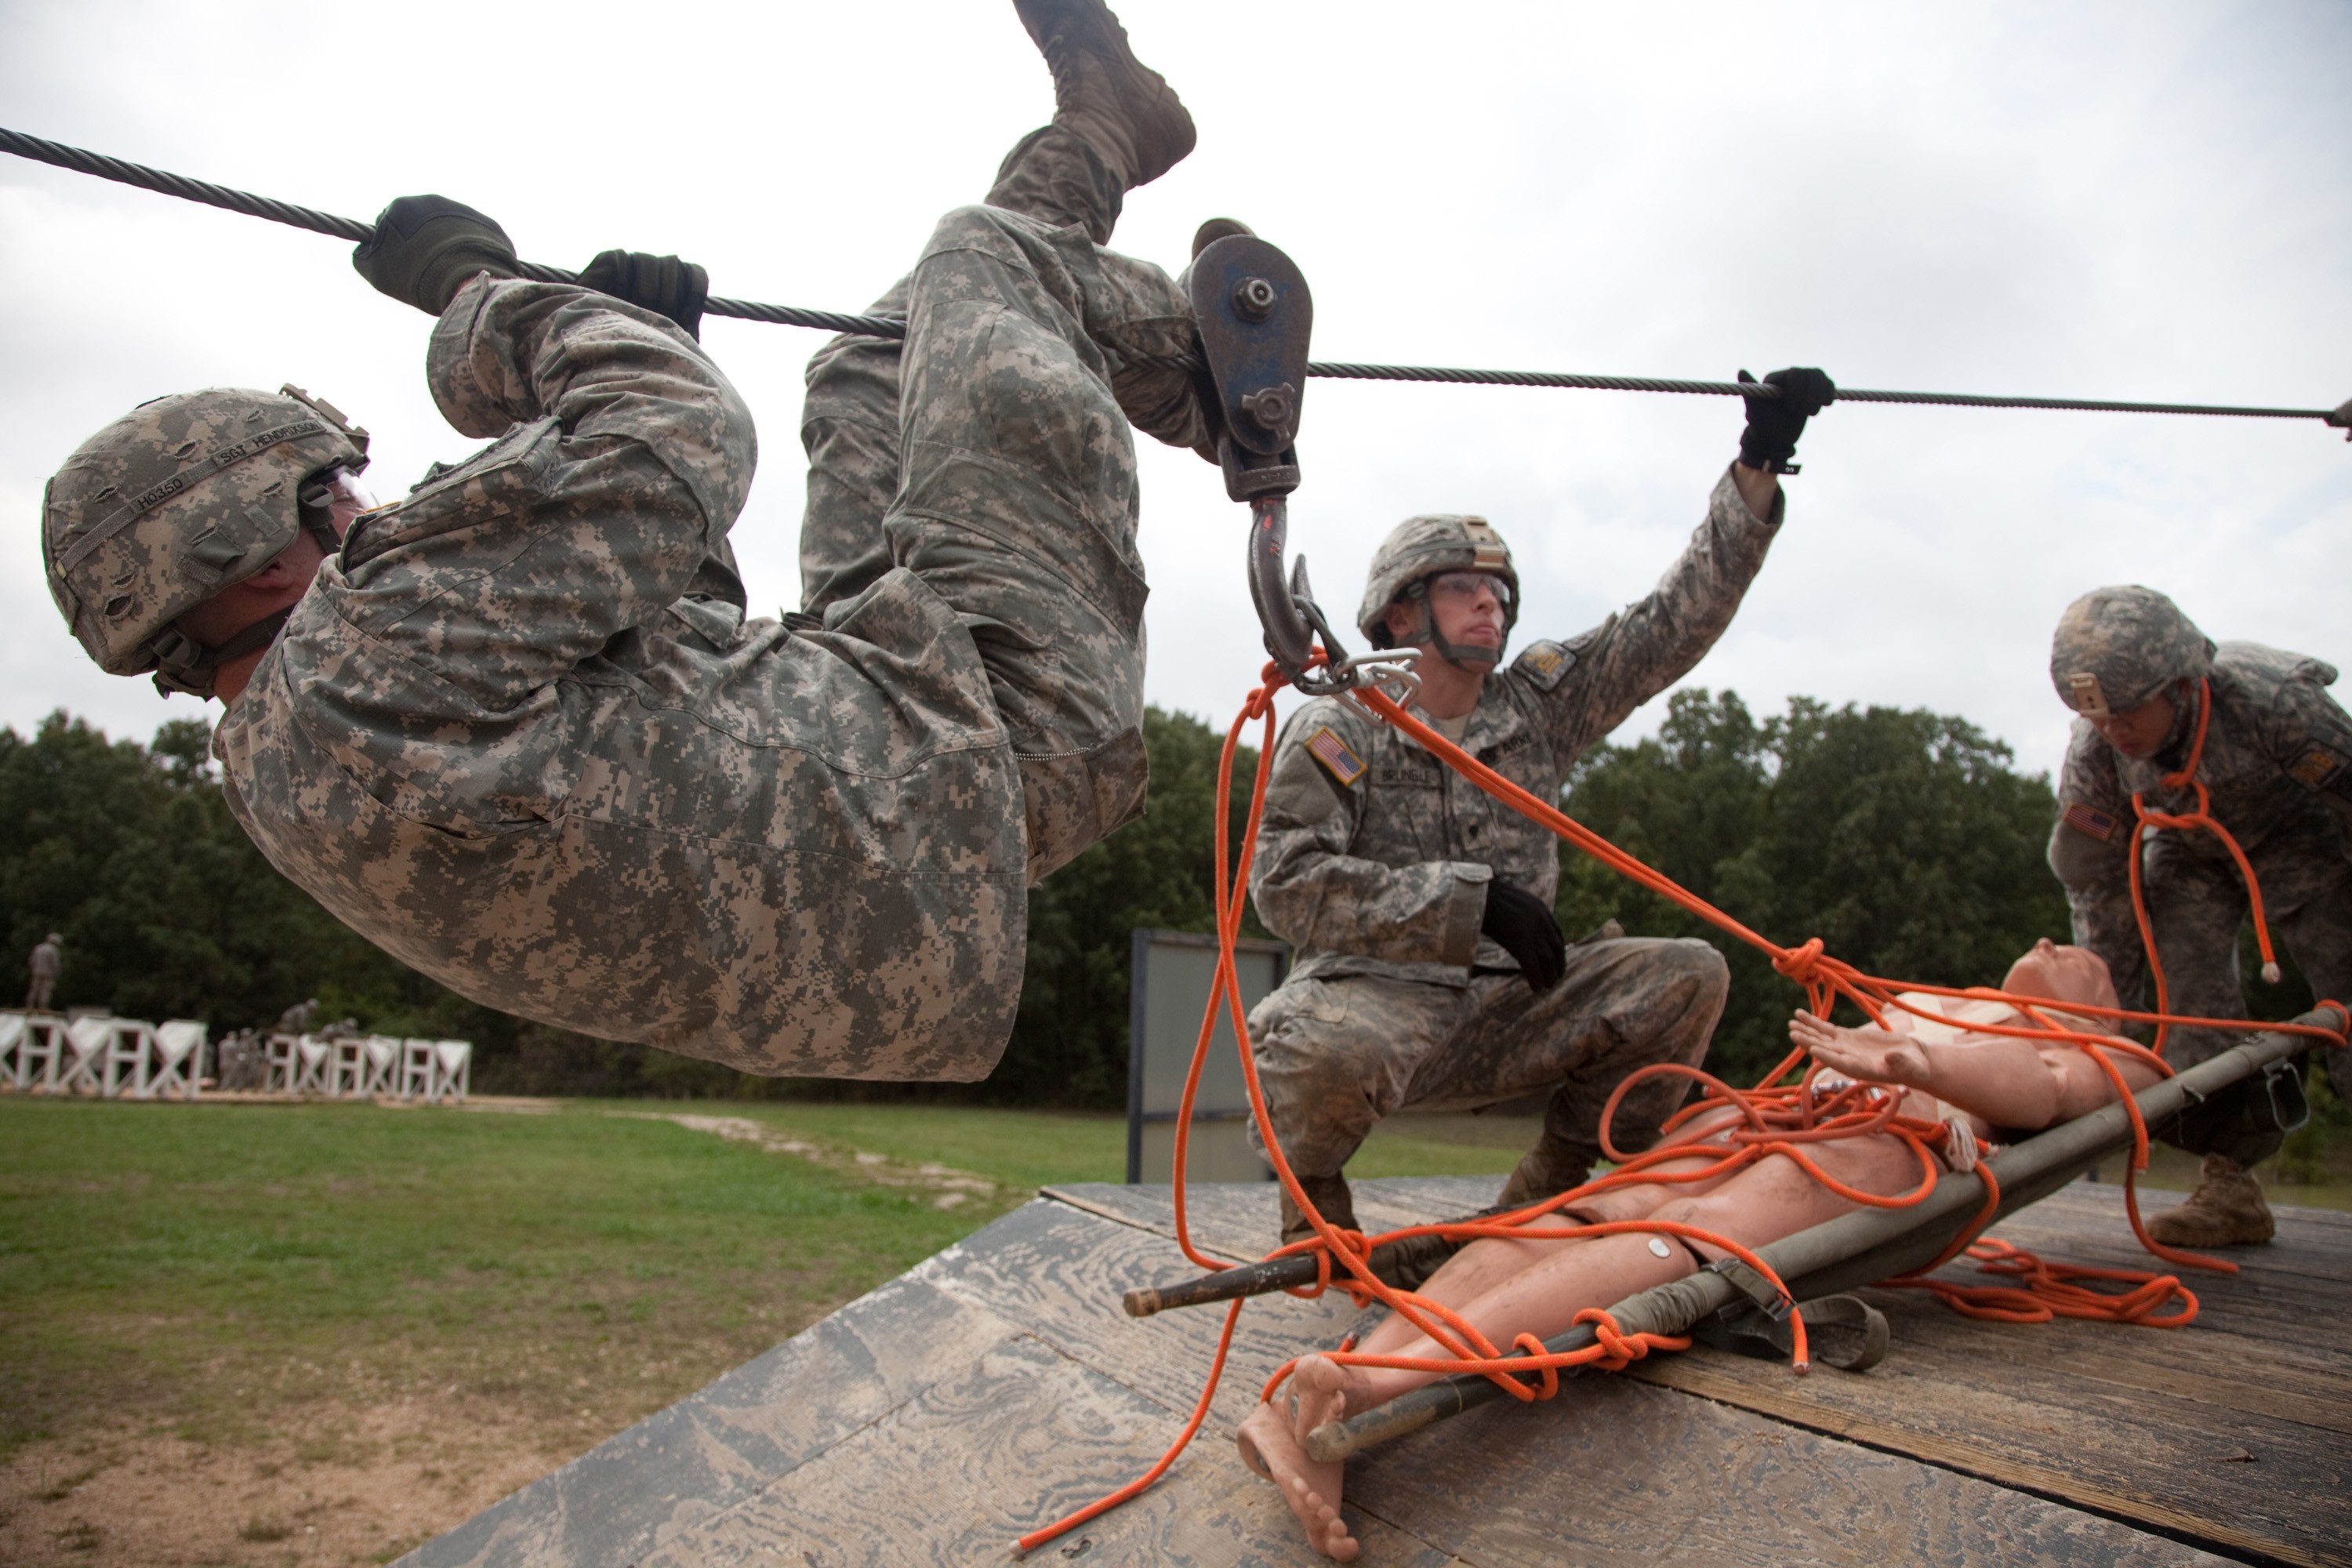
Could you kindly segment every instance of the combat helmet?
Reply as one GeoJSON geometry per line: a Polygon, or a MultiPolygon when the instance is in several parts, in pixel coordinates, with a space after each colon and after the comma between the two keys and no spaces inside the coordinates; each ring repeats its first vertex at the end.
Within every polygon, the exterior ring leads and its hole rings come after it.
{"type": "MultiPolygon", "coordinates": [[[[1459,514],[1433,514],[1410,518],[1396,527],[1377,549],[1371,562],[1357,626],[1375,648],[1388,648],[1394,641],[1386,625],[1386,609],[1401,596],[1409,596],[1431,575],[1452,571],[1492,572],[1510,585],[1509,602],[1503,606],[1505,642],[1518,614],[1519,583],[1507,545],[1484,518],[1459,514]]],[[[1438,652],[1461,662],[1499,662],[1500,649],[1460,648],[1438,639],[1438,652]]],[[[1429,636],[1435,638],[1434,620],[1428,624],[1429,636]]]]}
{"type": "MultiPolygon", "coordinates": [[[[150,400],[85,441],[47,484],[43,504],[43,552],[48,586],[73,634],[94,661],[112,675],[154,672],[159,689],[210,695],[213,668],[225,650],[202,648],[175,626],[178,616],[226,588],[263,570],[294,542],[306,521],[300,493],[307,479],[335,468],[354,473],[366,467],[368,437],[328,404],[288,384],[276,395],[244,389],[211,389],[150,400]]],[[[311,525],[334,547],[320,512],[311,525]]]]}
{"type": "Polygon", "coordinates": [[[2141,585],[2103,586],[2075,600],[2063,614],[2053,637],[2050,669],[2054,687],[2068,706],[2087,718],[2102,718],[2138,708],[2175,681],[2198,679],[2211,670],[2216,646],[2165,595],[2141,585]]]}

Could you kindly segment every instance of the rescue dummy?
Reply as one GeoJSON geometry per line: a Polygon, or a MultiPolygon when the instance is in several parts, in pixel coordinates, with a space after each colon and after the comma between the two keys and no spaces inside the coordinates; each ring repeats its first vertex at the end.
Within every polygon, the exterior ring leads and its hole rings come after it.
{"type": "Polygon", "coordinates": [[[1192,150],[1192,120],[1098,0],[1022,0],[1015,9],[1053,70],[1055,119],[1013,147],[984,204],[949,212],[884,305],[909,321],[905,342],[840,341],[810,365],[806,614],[751,619],[728,541],[756,465],[751,413],[696,337],[706,278],[677,258],[607,252],[576,286],[520,279],[507,236],[484,216],[437,196],[395,201],[353,261],[376,288],[434,314],[426,383],[451,424],[494,445],[380,508],[358,486],[368,438],[327,404],[303,395],[210,390],[147,403],[82,446],[49,485],[43,531],[50,587],[76,636],[104,668],[225,700],[213,746],[235,816],[275,866],[383,950],[477,1001],[550,1024],[699,1056],[757,1073],[939,1079],[984,1077],[1007,1039],[1023,973],[1026,888],[1142,809],[1143,599],[1132,423],[1162,441],[1198,447],[1210,432],[1184,370],[1138,362],[1191,349],[1190,305],[1168,273],[1105,249],[1126,194],[1192,150]]]}
{"type": "MultiPolygon", "coordinates": [[[[1702,941],[1601,938],[1568,944],[1552,917],[1559,852],[1548,830],[1499,805],[1412,742],[1347,700],[1319,699],[1296,710],[1278,739],[1251,882],[1259,918],[1298,950],[1290,975],[1250,1015],[1250,1034],[1275,1134],[1309,1197],[1335,1225],[1355,1225],[1342,1167],[1375,1122],[1403,1109],[1473,1109],[1548,1090],[1544,1134],[1503,1190],[1506,1204],[1541,1198],[1581,1183],[1597,1152],[1598,1113],[1627,1073],[1655,1061],[1699,1062],[1722,1009],[1728,976],[1721,955],[1702,941]]],[[[1506,667],[1504,650],[1519,612],[1519,582],[1506,542],[1483,518],[1446,515],[1412,518],[1393,530],[1374,556],[1358,624],[1376,647],[1419,647],[1417,716],[1537,796],[1551,801],[1580,755],[1697,663],[1728,626],[1786,511],[1779,481],[1807,419],[1834,395],[1820,371],[1789,370],[1766,377],[1783,396],[1752,400],[1738,458],[1717,483],[1691,543],[1648,596],[1567,641],[1536,641],[1506,667]]],[[[1675,1086],[1660,1084],[1621,1112],[1620,1145],[1643,1148],[1675,1105],[1675,1086]]],[[[1284,1240],[1309,1230],[1285,1194],[1284,1240]]]]}
{"type": "MultiPolygon", "coordinates": [[[[1827,1091],[1829,1075],[1895,1087],[1904,1095],[1899,1113],[1932,1121],[1962,1115],[1978,1141],[2075,1119],[2115,1098],[2113,1081],[2081,1048],[1970,1031],[1972,1026],[2023,1022],[2007,1004],[1906,994],[1903,999],[1949,1021],[1916,1020],[1890,1010],[1891,1030],[1837,1027],[1801,1010],[1790,1022],[1790,1037],[1830,1070],[1815,1082],[1827,1091]]],[[[1522,1333],[1546,1339],[1568,1330],[1578,1314],[1687,1276],[1723,1254],[1712,1245],[1655,1235],[1621,1234],[1573,1240],[1475,1238],[1435,1272],[1418,1292],[1458,1311],[1494,1343],[1506,1346],[1522,1333]]],[[[1319,1554],[1350,1562],[1360,1549],[1339,1513],[1343,1462],[1311,1460],[1305,1442],[1316,1426],[1361,1413],[1438,1377],[1438,1373],[1351,1365],[1313,1355],[1296,1366],[1278,1404],[1260,1404],[1236,1435],[1244,1461],[1279,1488],[1319,1554]]],[[[1854,1208],[1784,1157],[1765,1157],[1724,1177],[1679,1184],[1648,1182],[1604,1191],[1559,1212],[1572,1222],[1672,1221],[1698,1227],[1755,1249],[1854,1208]]],[[[2043,942],[2012,965],[2001,989],[2066,1004],[2115,1007],[2115,991],[2103,961],[2086,950],[2043,942]]],[[[1806,1152],[1834,1178],[1866,1193],[1895,1197],[1921,1182],[1920,1157],[1911,1143],[1885,1132],[1806,1145],[1806,1152]]],[[[1355,1349],[1371,1356],[1442,1357],[1449,1354],[1397,1315],[1380,1323],[1355,1349]]],[[[1677,1128],[1660,1147],[1702,1143],[1742,1119],[1729,1107],[1677,1128]]],[[[2116,1052],[2114,1059],[2134,1092],[2157,1080],[2156,1069],[2116,1052]]],[[[2070,1028],[2105,1033],[2103,1024],[2052,1010],[2050,1017],[2070,1028]]],[[[1657,1170],[1706,1169],[1713,1157],[1663,1161],[1657,1170]]]]}
{"type": "MultiPolygon", "coordinates": [[[[2201,784],[2213,817],[2241,847],[2256,878],[2264,920],[2320,997],[2352,994],[2352,717],[2326,693],[2337,672],[2323,661],[2252,643],[2213,643],[2164,594],[2137,585],[2097,589],[2067,607],[2053,637],[2051,675],[2060,695],[2077,714],[2063,773],[2048,859],[2067,889],[2075,940],[2105,959],[2128,1007],[2153,1010],[2152,977],[2131,893],[2132,849],[2136,839],[2151,938],[2166,981],[2165,1012],[2190,1016],[2246,1018],[2237,951],[2252,902],[2246,882],[2222,837],[2210,829],[2155,826],[2142,834],[2133,802],[2169,816],[2199,812],[2201,784]]],[[[2165,1244],[2196,1248],[2268,1241],[2274,1226],[2251,1166],[2278,1150],[2284,1135],[2266,1120],[2213,1115],[2151,1131],[2204,1158],[2201,1185],[2189,1202],[2149,1222],[2150,1235],[2165,1244]]],[[[2174,1068],[2195,1066],[2231,1042],[2225,1031],[2172,1026],[2164,1050],[2174,1068]]],[[[2340,1097],[2352,1090],[2352,1062],[2341,1048],[2327,1052],[2329,1077],[2340,1097]]]]}

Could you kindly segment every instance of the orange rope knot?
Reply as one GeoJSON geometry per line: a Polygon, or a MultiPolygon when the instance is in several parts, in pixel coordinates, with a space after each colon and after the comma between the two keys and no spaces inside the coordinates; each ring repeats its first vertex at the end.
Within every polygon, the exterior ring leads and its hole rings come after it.
{"type": "Polygon", "coordinates": [[[1606,1372],[1620,1372],[1633,1362],[1644,1358],[1653,1348],[1678,1351],[1688,1347],[1691,1342],[1688,1338],[1643,1331],[1627,1335],[1606,1309],[1590,1308],[1580,1311],[1572,1321],[1577,1325],[1591,1323],[1594,1329],[1597,1347],[1604,1353],[1594,1363],[1606,1372]]]}

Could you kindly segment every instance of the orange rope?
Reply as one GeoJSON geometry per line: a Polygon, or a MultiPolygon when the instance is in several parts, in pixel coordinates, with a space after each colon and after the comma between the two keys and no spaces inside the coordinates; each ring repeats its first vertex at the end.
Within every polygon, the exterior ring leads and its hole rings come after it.
{"type": "MultiPolygon", "coordinates": [[[[2238,867],[2249,894],[2251,914],[2266,983],[2276,984],[2282,977],[2268,930],[2260,883],[2242,847],[2223,824],[2211,816],[2210,793],[2199,774],[2212,708],[2210,678],[2199,679],[2199,711],[2192,744],[2182,769],[2163,776],[2162,784],[2169,790],[2193,789],[2198,803],[2195,811],[2175,814],[2149,810],[2137,790],[2131,796],[2135,816],[2128,858],[2129,886],[2137,924],[2150,964],[2158,1016],[2168,1012],[2168,986],[2145,896],[2141,843],[2144,833],[2150,828],[2189,832],[2203,830],[2214,833],[2238,867]]],[[[2161,1055],[2171,1019],[2159,1019],[2153,1048],[2161,1055]]],[[[2179,1020],[2209,1026],[2212,1020],[2179,1020]]]]}
{"type": "MultiPolygon", "coordinates": [[[[1923,1202],[1939,1180],[1935,1146],[1951,1137],[1945,1124],[1899,1114],[1902,1094],[1864,1083],[1817,1093],[1818,1066],[1783,1086],[1805,1053],[1792,1050],[1754,1089],[1740,1090],[1681,1063],[1645,1066],[1619,1084],[1601,1114],[1601,1146],[1617,1168],[1582,1186],[1509,1213],[1475,1221],[1410,1226],[1372,1237],[1329,1224],[1306,1194],[1275,1134],[1252,1053],[1234,953],[1276,739],[1273,700],[1288,681],[1269,663],[1224,738],[1217,773],[1214,900],[1220,961],[1179,1109],[1172,1174],[1178,1246],[1204,1270],[1225,1267],[1192,1244],[1185,1196],[1191,1110],[1221,1005],[1231,1020],[1253,1116],[1277,1180],[1316,1233],[1267,1256],[1315,1253],[1318,1281],[1290,1293],[1312,1298],[1336,1283],[1360,1306],[1381,1303],[1447,1353],[1431,1357],[1368,1356],[1346,1348],[1326,1354],[1340,1363],[1486,1377],[1521,1401],[1552,1396],[1560,1368],[1591,1364],[1614,1371],[1656,1349],[1684,1349],[1687,1338],[1624,1331],[1601,1308],[1581,1310],[1574,1321],[1595,1325],[1594,1345],[1555,1354],[1524,1333],[1507,1355],[1452,1308],[1378,1280],[1368,1261],[1373,1245],[1410,1237],[1567,1239],[1643,1233],[1677,1237],[1738,1258],[1786,1296],[1786,1285],[1759,1255],[1732,1239],[1671,1221],[1638,1221],[1538,1227],[1536,1221],[1594,1194],[1641,1181],[1681,1184],[1715,1180],[1764,1158],[1786,1158],[1856,1205],[1898,1209],[1923,1202]],[[1900,1137],[1920,1161],[1921,1184],[1899,1196],[1876,1195],[1835,1180],[1803,1152],[1809,1144],[1875,1134],[1900,1137]],[[1709,1091],[1666,1121],[1656,1147],[1633,1155],[1614,1148],[1608,1132],[1628,1090],[1656,1076],[1689,1077],[1709,1091]],[[1234,752],[1250,720],[1263,721],[1258,761],[1241,848],[1234,855],[1227,812],[1234,752]],[[1702,1141],[1670,1145],[1665,1139],[1699,1114],[1727,1108],[1739,1116],[1702,1141]],[[1710,1163],[1685,1172],[1657,1168],[1696,1156],[1710,1163]]],[[[1819,938],[1783,949],[1486,766],[1375,689],[1357,689],[1354,700],[1486,791],[1613,869],[1768,955],[1776,970],[1804,988],[1811,1012],[1825,1019],[1841,995],[1883,1027],[1889,1007],[1931,1017],[1895,991],[2007,1002],[2032,1026],[1970,1026],[1980,1032],[2065,1044],[2089,1052],[2112,1082],[2133,1123],[2134,1152],[2126,1181],[2127,1214],[2142,1246],[2168,1261],[2231,1273],[2235,1265],[2167,1249],[2148,1237],[2138,1215],[2134,1178],[2147,1164],[2149,1138],[2113,1052],[2169,1073],[2160,1056],[2161,1029],[2170,1022],[2241,1030],[2276,1029],[2342,1045],[2345,1033],[2307,1026],[2167,1016],[2159,966],[2156,1014],[2069,1005],[2068,1013],[2158,1025],[2159,1050],[2058,1024],[2041,1010],[2047,1001],[1983,987],[1899,986],[1827,955],[1819,938]]],[[[2196,1317],[2198,1300],[2173,1277],[2047,1264],[2003,1242],[1976,1239],[2001,1201],[1991,1170],[1977,1165],[1987,1200],[1946,1251],[1925,1269],[1885,1284],[1928,1289],[1963,1314],[2031,1322],[2063,1315],[2178,1328],[2196,1317]],[[2014,1286],[1964,1286],[1924,1278],[1966,1250],[1982,1269],[2019,1280],[2014,1286]],[[2085,1279],[2132,1284],[2115,1296],[2073,1283],[2085,1279]]],[[[1234,1301],[1193,1416],[1160,1459],[1134,1482],[1067,1517],[1017,1539],[1025,1552],[1139,1494],[1161,1477],[1200,1429],[1220,1381],[1241,1306],[1234,1301]]],[[[2158,827],[2209,827],[2225,840],[2247,878],[2266,961],[2270,952],[2252,868],[2225,829],[2210,816],[2200,784],[2200,812],[2177,816],[2142,812],[2143,821],[2158,827]]],[[[1808,1366],[1807,1331],[1791,1303],[1795,1369],[1808,1366]]],[[[2203,741],[2203,716],[2188,768],[2166,783],[2193,775],[2203,741]]],[[[1276,1368],[1263,1393],[1270,1400],[1297,1362],[1276,1368]]],[[[2146,936],[2135,833],[2133,890],[2146,936]]]]}

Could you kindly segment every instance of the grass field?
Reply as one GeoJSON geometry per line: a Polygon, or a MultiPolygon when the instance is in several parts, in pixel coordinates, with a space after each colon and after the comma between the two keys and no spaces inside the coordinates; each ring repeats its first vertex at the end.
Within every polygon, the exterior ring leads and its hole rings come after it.
{"type": "MultiPolygon", "coordinates": [[[[363,1105],[137,1104],[0,1099],[0,1563],[255,1564],[383,1562],[762,1351],[1054,1183],[1119,1179],[1126,1134],[1121,1118],[978,1110],[761,1102],[530,1105],[494,1110],[400,1110],[363,1105]]],[[[1524,1117],[1402,1117],[1376,1133],[1349,1169],[1357,1176],[1507,1172],[1536,1131],[1524,1117]]],[[[2352,1187],[2273,1188],[2281,1201],[2352,1205],[2352,1187]]],[[[2160,1163],[2160,1184],[2189,1185],[2193,1164],[2160,1163]]]]}
{"type": "MultiPolygon", "coordinates": [[[[1123,1119],[953,1109],[778,1104],[575,1104],[510,1113],[401,1110],[362,1105],[129,1104],[0,1098],[0,1313],[10,1348],[0,1363],[0,1562],[160,1563],[366,1562],[387,1558],[752,1356],[1055,1182],[1120,1179],[1126,1153],[1123,1119]]],[[[1362,1174],[1507,1170],[1531,1130],[1491,1121],[1471,1141],[1446,1120],[1381,1136],[1358,1159],[1362,1174]]]]}

